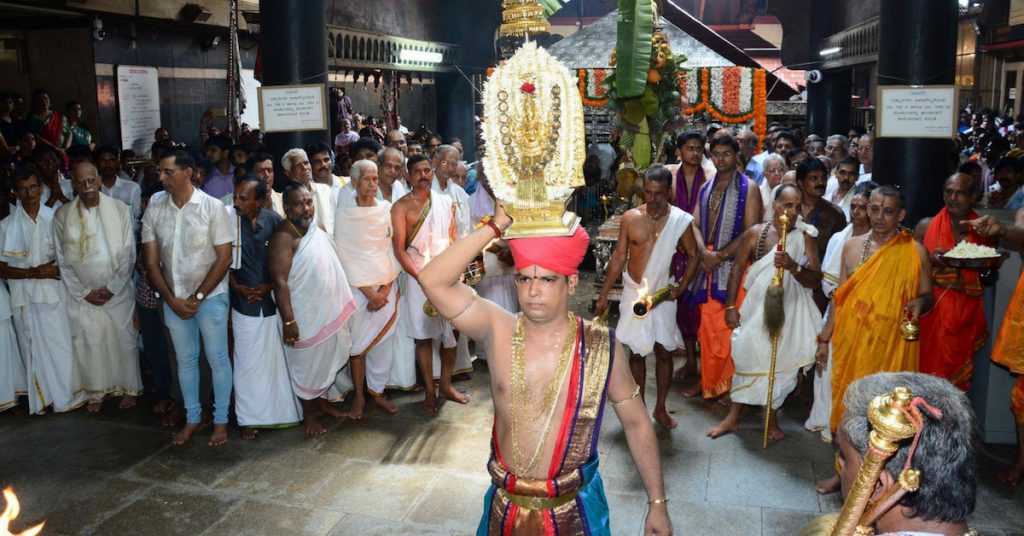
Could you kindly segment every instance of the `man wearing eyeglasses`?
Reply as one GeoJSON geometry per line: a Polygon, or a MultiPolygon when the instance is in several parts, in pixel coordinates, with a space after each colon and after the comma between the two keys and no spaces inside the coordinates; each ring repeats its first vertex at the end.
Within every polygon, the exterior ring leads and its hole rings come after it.
{"type": "Polygon", "coordinates": [[[717,398],[729,392],[734,372],[731,356],[731,330],[725,320],[726,311],[737,308],[737,304],[726,304],[729,274],[740,243],[739,236],[747,229],[763,220],[764,211],[758,186],[738,170],[739,143],[731,136],[721,136],[710,140],[710,154],[717,171],[716,177],[701,188],[694,216],[694,224],[700,231],[705,247],[700,259],[701,266],[691,288],[701,316],[698,338],[701,350],[701,391],[705,399],[717,398]]]}
{"type": "Polygon", "coordinates": [[[228,409],[232,388],[232,371],[228,356],[227,323],[229,308],[227,272],[231,262],[232,232],[228,214],[221,201],[194,187],[192,181],[196,168],[193,158],[186,151],[176,150],[159,161],[160,180],[167,193],[152,198],[143,218],[141,238],[145,267],[153,289],[164,299],[164,318],[177,354],[179,381],[188,420],[183,428],[171,441],[177,445],[186,444],[200,425],[199,370],[200,336],[211,371],[214,394],[214,429],[208,445],[217,446],[227,442],[228,409]]]}

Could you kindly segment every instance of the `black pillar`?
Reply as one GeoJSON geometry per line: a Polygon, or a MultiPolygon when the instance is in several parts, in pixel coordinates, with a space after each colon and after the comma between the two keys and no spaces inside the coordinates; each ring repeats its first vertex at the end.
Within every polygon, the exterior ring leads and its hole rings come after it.
{"type": "MultiPolygon", "coordinates": [[[[262,86],[301,84],[327,84],[327,45],[325,13],[322,0],[305,0],[298,2],[275,0],[260,1],[262,78],[262,86]]],[[[279,159],[289,149],[304,146],[311,142],[320,141],[330,144],[329,129],[318,131],[266,133],[264,139],[268,152],[275,156],[275,167],[280,165],[279,159]]],[[[283,174],[278,168],[277,181],[281,185],[283,174]]],[[[325,92],[325,107],[328,105],[325,92]]]]}
{"type": "Polygon", "coordinates": [[[476,161],[475,150],[476,138],[474,116],[474,90],[470,82],[460,74],[461,73],[439,73],[435,75],[437,102],[437,131],[443,135],[445,142],[454,137],[462,141],[464,149],[464,159],[468,162],[476,161]]]}
{"type": "MultiPolygon", "coordinates": [[[[879,19],[879,48],[877,69],[879,86],[894,85],[950,85],[954,83],[958,12],[958,2],[954,0],[881,0],[879,19]]],[[[907,215],[904,224],[912,227],[923,217],[934,215],[942,205],[942,186],[945,178],[952,172],[954,144],[952,140],[911,138],[876,138],[873,159],[873,180],[882,184],[898,184],[908,200],[907,215]]]]}
{"type": "Polygon", "coordinates": [[[808,132],[824,137],[834,134],[846,134],[850,128],[851,112],[852,71],[849,68],[837,71],[822,71],[822,79],[816,83],[812,83],[807,86],[808,96],[807,116],[808,124],[808,132]]]}

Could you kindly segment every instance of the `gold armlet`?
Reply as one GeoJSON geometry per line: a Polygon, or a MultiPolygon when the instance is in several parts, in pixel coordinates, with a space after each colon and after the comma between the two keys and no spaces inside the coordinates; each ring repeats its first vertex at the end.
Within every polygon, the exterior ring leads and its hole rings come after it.
{"type": "Polygon", "coordinates": [[[666,504],[669,502],[669,498],[666,497],[661,499],[650,500],[648,501],[648,505],[666,504]]]}
{"type": "Polygon", "coordinates": [[[445,320],[451,322],[462,316],[464,314],[474,305],[478,298],[478,294],[475,289],[471,289],[472,293],[471,299],[469,303],[461,312],[454,316],[445,320]]]}
{"type": "Polygon", "coordinates": [[[640,394],[640,386],[637,384],[631,396],[627,398],[622,400],[616,401],[608,400],[612,405],[616,405],[632,400],[636,399],[640,394]]]}

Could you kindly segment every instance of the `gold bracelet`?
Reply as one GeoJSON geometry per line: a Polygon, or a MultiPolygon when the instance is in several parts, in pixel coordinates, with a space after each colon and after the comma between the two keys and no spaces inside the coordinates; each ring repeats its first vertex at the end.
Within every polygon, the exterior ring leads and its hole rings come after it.
{"type": "Polygon", "coordinates": [[[283,326],[288,327],[286,326],[292,325],[296,323],[296,320],[294,319],[291,320],[286,322],[284,322],[283,326]]]}
{"type": "Polygon", "coordinates": [[[640,386],[637,384],[631,396],[625,399],[617,401],[611,401],[609,398],[609,402],[613,405],[617,405],[637,398],[640,394],[640,386]]]}
{"type": "Polygon", "coordinates": [[[730,305],[725,308],[725,311],[733,310],[736,309],[736,305],[730,305]]]}
{"type": "Polygon", "coordinates": [[[669,498],[666,497],[661,499],[651,500],[648,501],[648,505],[666,504],[669,502],[669,498]]]}

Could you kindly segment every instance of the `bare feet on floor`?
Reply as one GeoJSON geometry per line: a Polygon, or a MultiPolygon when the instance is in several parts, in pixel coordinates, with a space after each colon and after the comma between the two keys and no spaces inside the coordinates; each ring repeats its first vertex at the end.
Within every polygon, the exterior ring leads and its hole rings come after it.
{"type": "Polygon", "coordinates": [[[470,399],[452,386],[441,387],[439,395],[442,398],[450,400],[460,404],[467,404],[470,400],[470,399]]]}
{"type": "Polygon", "coordinates": [[[326,429],[323,424],[319,420],[317,414],[313,412],[306,412],[303,419],[306,435],[312,437],[319,436],[326,433],[326,429]]]}
{"type": "Polygon", "coordinates": [[[371,401],[376,405],[391,414],[397,413],[398,409],[397,405],[389,400],[383,395],[379,396],[371,396],[371,401]]]}
{"type": "Polygon", "coordinates": [[[101,411],[103,403],[102,401],[92,402],[88,403],[86,407],[86,411],[90,413],[97,413],[101,411]]]}
{"type": "Polygon", "coordinates": [[[438,402],[437,395],[430,390],[425,392],[427,393],[423,402],[423,408],[425,412],[430,413],[436,413],[438,410],[438,402]]]}
{"type": "Polygon", "coordinates": [[[242,429],[241,435],[242,439],[249,441],[254,440],[257,438],[259,431],[258,429],[249,427],[242,429]]]}
{"type": "Polygon", "coordinates": [[[365,406],[365,402],[363,399],[356,397],[353,401],[352,405],[350,409],[347,413],[347,417],[354,420],[361,420],[363,417],[365,406]]]}
{"type": "Polygon", "coordinates": [[[228,442],[228,433],[227,424],[213,424],[213,431],[207,445],[213,447],[224,445],[228,442]]]}
{"type": "Polygon", "coordinates": [[[697,384],[689,388],[682,390],[680,394],[685,398],[693,398],[701,394],[702,390],[699,381],[697,384]]]}
{"type": "Polygon", "coordinates": [[[173,436],[172,443],[179,446],[186,444],[195,432],[199,429],[200,425],[197,423],[187,423],[178,433],[173,436]]]}
{"type": "Polygon", "coordinates": [[[185,418],[185,412],[183,408],[172,407],[167,413],[167,414],[161,421],[162,426],[167,427],[178,427],[185,418]]]}
{"type": "Polygon", "coordinates": [[[674,375],[674,381],[678,382],[682,382],[697,372],[697,368],[696,365],[685,365],[677,370],[674,375]]]}
{"type": "Polygon", "coordinates": [[[677,423],[668,413],[665,408],[655,409],[653,413],[654,418],[660,425],[666,429],[673,429],[677,427],[677,423]]]}
{"type": "Polygon", "coordinates": [[[118,405],[118,409],[124,410],[125,409],[129,409],[135,407],[137,404],[137,397],[130,395],[124,395],[121,399],[118,405]]]}
{"type": "Polygon", "coordinates": [[[775,420],[774,415],[769,425],[768,430],[768,439],[774,441],[782,439],[785,437],[785,433],[778,424],[776,418],[775,420]]]}
{"type": "Polygon", "coordinates": [[[719,424],[717,426],[713,427],[707,431],[707,436],[713,439],[730,433],[734,433],[738,431],[739,427],[738,419],[734,418],[730,415],[719,424]]]}
{"type": "Polygon", "coordinates": [[[330,416],[338,418],[344,418],[349,416],[348,414],[330,405],[330,403],[325,399],[321,398],[317,400],[317,405],[321,414],[330,416]]]}
{"type": "Polygon", "coordinates": [[[839,491],[840,483],[839,475],[837,475],[825,480],[818,482],[815,489],[818,494],[825,495],[839,491]]]}
{"type": "Polygon", "coordinates": [[[152,409],[153,413],[158,414],[164,414],[172,411],[175,405],[171,399],[163,399],[158,402],[154,405],[152,409]]]}

